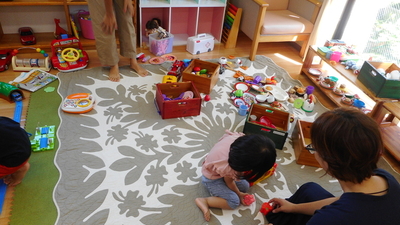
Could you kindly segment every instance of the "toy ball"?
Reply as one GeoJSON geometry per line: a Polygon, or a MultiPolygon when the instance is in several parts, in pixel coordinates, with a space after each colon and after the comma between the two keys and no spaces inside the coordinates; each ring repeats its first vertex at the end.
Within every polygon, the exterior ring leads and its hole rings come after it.
{"type": "Polygon", "coordinates": [[[255,202],[255,198],[254,195],[248,194],[246,195],[245,195],[243,200],[244,204],[245,205],[249,206],[250,205],[254,202],[255,202]]]}
{"type": "Polygon", "coordinates": [[[193,70],[194,72],[198,72],[202,69],[199,67],[194,67],[193,70]]]}
{"type": "Polygon", "coordinates": [[[260,210],[260,212],[264,215],[266,215],[273,210],[273,208],[268,202],[264,202],[261,207],[260,210]]]}
{"type": "Polygon", "coordinates": [[[206,74],[207,73],[207,69],[201,69],[200,72],[200,74],[206,74]]]}
{"type": "Polygon", "coordinates": [[[41,52],[41,49],[40,48],[36,48],[36,52],[41,52]]]}
{"type": "Polygon", "coordinates": [[[205,95],[204,100],[206,101],[210,101],[211,99],[209,95],[205,95]]]}

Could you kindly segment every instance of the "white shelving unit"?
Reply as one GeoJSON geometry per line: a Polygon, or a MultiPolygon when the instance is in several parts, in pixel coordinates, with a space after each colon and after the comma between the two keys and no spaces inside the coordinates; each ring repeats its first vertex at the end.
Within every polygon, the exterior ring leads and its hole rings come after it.
{"type": "Polygon", "coordinates": [[[215,40],[219,42],[221,38],[227,0],[140,0],[139,5],[139,16],[140,32],[139,30],[140,43],[148,42],[148,37],[145,36],[146,22],[154,18],[159,18],[161,21],[161,26],[169,32],[174,35],[174,46],[186,45],[188,37],[203,33],[208,33],[214,36],[215,40]]]}

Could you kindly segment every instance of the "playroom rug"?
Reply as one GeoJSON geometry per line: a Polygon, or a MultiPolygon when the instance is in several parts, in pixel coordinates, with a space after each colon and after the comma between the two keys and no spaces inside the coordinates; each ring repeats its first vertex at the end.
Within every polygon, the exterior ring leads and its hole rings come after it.
{"type": "MultiPolygon", "coordinates": [[[[154,103],[156,83],[160,83],[171,65],[169,62],[159,65],[143,65],[151,74],[142,78],[127,67],[121,67],[122,82],[110,82],[107,77],[107,68],[95,68],[69,73],[59,73],[59,82],[58,93],[62,98],[75,93],[92,93],[97,100],[93,110],[84,114],[71,114],[58,111],[61,120],[58,130],[59,148],[56,152],[54,162],[61,174],[53,192],[53,198],[57,211],[56,222],[43,224],[166,224],[172,225],[191,224],[262,224],[266,222],[259,210],[262,203],[274,197],[288,197],[302,184],[307,181],[317,182],[337,196],[342,192],[336,180],[324,175],[324,171],[320,168],[298,165],[295,160],[291,141],[288,137],[283,150],[278,150],[278,167],[274,175],[250,188],[250,192],[256,196],[256,202],[249,206],[242,206],[235,210],[222,210],[212,209],[212,217],[210,222],[205,222],[202,213],[193,201],[197,197],[205,197],[209,195],[200,182],[202,161],[210,149],[224,133],[226,129],[233,131],[243,131],[245,117],[239,115],[229,96],[237,80],[233,76],[234,72],[228,70],[220,76],[218,82],[211,93],[211,100],[207,102],[203,101],[200,116],[169,119],[163,120],[158,113],[154,103]]],[[[243,65],[249,67],[244,73],[255,76],[276,77],[278,81],[277,85],[286,91],[294,85],[301,85],[299,81],[292,79],[286,71],[278,66],[269,57],[257,56],[254,62],[242,57],[243,65]]],[[[307,113],[300,109],[296,109],[290,103],[285,103],[289,112],[299,119],[311,121],[327,109],[318,103],[313,113],[307,113]]],[[[390,170],[386,162],[381,161],[381,167],[390,170]]]]}

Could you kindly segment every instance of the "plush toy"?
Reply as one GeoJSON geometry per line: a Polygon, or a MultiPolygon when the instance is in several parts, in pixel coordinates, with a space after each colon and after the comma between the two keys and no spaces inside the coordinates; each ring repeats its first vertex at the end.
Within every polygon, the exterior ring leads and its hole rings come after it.
{"type": "Polygon", "coordinates": [[[345,65],[345,69],[350,69],[354,71],[354,73],[358,73],[360,69],[360,66],[357,65],[357,62],[350,60],[346,60],[348,61],[341,63],[345,65]]]}

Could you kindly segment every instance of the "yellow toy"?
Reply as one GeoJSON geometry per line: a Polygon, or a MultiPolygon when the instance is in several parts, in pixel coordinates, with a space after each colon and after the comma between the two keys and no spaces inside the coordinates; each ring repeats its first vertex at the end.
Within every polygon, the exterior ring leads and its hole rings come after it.
{"type": "Polygon", "coordinates": [[[172,83],[177,82],[177,78],[176,76],[166,75],[163,77],[163,79],[162,83],[172,83]]]}
{"type": "Polygon", "coordinates": [[[265,179],[266,179],[274,174],[275,171],[277,166],[277,163],[275,163],[271,169],[267,171],[264,175],[254,182],[252,182],[251,181],[250,186],[252,186],[264,180],[265,179]]]}

